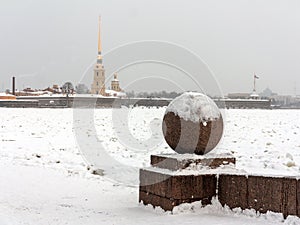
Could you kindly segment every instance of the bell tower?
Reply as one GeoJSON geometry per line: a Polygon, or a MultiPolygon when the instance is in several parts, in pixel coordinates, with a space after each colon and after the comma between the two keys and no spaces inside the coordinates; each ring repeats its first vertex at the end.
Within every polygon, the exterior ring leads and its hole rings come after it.
{"type": "Polygon", "coordinates": [[[111,82],[111,90],[118,92],[122,91],[121,90],[119,83],[119,81],[117,77],[117,73],[115,73],[114,76],[114,78],[111,82]]]}
{"type": "Polygon", "coordinates": [[[99,15],[98,30],[98,52],[97,61],[94,67],[94,73],[93,82],[91,86],[91,93],[94,94],[99,94],[104,96],[105,94],[105,71],[104,67],[102,63],[102,55],[101,36],[101,29],[100,31],[101,25],[101,18],[99,15]]]}

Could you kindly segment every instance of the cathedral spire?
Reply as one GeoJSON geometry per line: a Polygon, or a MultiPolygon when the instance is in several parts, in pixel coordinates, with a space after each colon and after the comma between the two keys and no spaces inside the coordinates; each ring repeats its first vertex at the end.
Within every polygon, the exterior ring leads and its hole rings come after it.
{"type": "Polygon", "coordinates": [[[97,61],[94,67],[94,77],[93,82],[91,86],[91,93],[94,94],[99,95],[106,96],[105,81],[105,71],[104,67],[102,63],[102,55],[101,36],[101,29],[100,31],[101,25],[101,18],[99,15],[98,26],[98,48],[97,61]]]}
{"type": "Polygon", "coordinates": [[[102,64],[102,52],[101,37],[101,28],[100,30],[101,26],[101,16],[99,16],[98,27],[98,52],[97,63],[102,64]]]}

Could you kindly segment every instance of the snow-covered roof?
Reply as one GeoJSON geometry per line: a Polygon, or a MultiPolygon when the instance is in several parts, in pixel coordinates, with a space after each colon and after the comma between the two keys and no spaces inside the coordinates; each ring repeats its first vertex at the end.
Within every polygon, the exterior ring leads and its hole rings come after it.
{"type": "Polygon", "coordinates": [[[9,94],[4,93],[0,93],[0,101],[12,101],[16,100],[16,96],[9,94]]]}
{"type": "Polygon", "coordinates": [[[249,96],[252,97],[259,97],[259,95],[255,92],[254,92],[249,96]]]}
{"type": "Polygon", "coordinates": [[[126,97],[126,93],[122,92],[118,92],[113,90],[105,90],[106,93],[112,96],[122,97],[126,97]]]}
{"type": "MultiPolygon", "coordinates": [[[[46,91],[42,92],[31,92],[29,93],[33,95],[29,95],[29,96],[40,97],[64,97],[67,95],[65,94],[54,94],[51,92],[46,91]]],[[[24,98],[29,97],[27,96],[23,95],[25,96],[18,96],[18,98],[19,98],[26,97],[24,98]]],[[[21,91],[20,93],[22,93],[21,91]]]]}
{"type": "Polygon", "coordinates": [[[3,97],[13,97],[14,95],[9,94],[5,93],[0,93],[0,96],[3,97]]]}

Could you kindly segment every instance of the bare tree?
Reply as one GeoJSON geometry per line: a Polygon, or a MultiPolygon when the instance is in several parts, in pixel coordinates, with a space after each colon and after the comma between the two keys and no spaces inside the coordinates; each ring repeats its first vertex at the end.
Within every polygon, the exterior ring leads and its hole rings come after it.
{"type": "Polygon", "coordinates": [[[62,86],[62,90],[64,94],[65,92],[67,96],[67,98],[69,94],[73,94],[74,90],[74,87],[72,83],[71,82],[67,82],[62,86]]]}
{"type": "Polygon", "coordinates": [[[81,83],[77,85],[75,89],[76,89],[76,93],[79,94],[88,94],[89,92],[89,91],[88,87],[84,84],[81,83]]]}

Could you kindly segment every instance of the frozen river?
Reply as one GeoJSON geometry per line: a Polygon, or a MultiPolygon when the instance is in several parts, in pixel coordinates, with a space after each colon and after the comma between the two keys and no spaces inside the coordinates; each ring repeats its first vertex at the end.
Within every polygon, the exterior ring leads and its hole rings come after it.
{"type": "MultiPolygon", "coordinates": [[[[197,224],[207,223],[216,224],[300,224],[296,218],[289,218],[283,222],[281,216],[270,214],[258,216],[252,212],[233,212],[220,207],[217,202],[213,206],[195,210],[187,207],[178,209],[174,215],[142,206],[137,203],[138,189],[133,181],[137,174],[132,174],[139,168],[149,165],[151,154],[172,152],[165,142],[162,137],[161,122],[165,108],[139,108],[128,109],[97,109],[93,111],[82,109],[75,112],[71,109],[16,109],[0,108],[0,192],[0,224],[141,224],[162,224],[166,223],[197,224]],[[103,162],[104,176],[96,176],[91,174],[92,170],[101,167],[103,162]],[[105,152],[105,160],[97,158],[99,148],[105,152]],[[112,161],[117,164],[110,165],[112,161]],[[89,113],[93,118],[88,118],[89,113]]],[[[224,136],[214,153],[230,153],[236,157],[237,163],[236,167],[249,173],[257,173],[283,175],[300,175],[300,110],[225,110],[225,127],[224,136]]]]}

